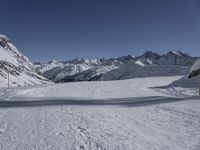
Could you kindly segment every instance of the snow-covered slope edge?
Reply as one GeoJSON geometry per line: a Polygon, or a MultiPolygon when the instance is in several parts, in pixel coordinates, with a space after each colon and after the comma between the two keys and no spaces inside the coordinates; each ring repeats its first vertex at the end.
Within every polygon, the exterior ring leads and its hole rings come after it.
{"type": "Polygon", "coordinates": [[[32,64],[27,57],[22,54],[11,42],[6,36],[2,35],[0,35],[0,87],[6,87],[8,82],[8,73],[9,71],[10,82],[10,86],[18,86],[33,85],[45,83],[49,82],[48,79],[45,78],[41,76],[36,73],[32,64]]]}

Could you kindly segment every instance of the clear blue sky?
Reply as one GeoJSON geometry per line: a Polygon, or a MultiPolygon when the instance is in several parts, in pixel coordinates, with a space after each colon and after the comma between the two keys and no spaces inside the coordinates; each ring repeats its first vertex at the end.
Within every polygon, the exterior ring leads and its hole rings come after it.
{"type": "Polygon", "coordinates": [[[145,51],[150,50],[160,53],[164,53],[169,50],[174,49],[182,50],[194,56],[200,56],[200,0],[0,0],[0,34],[6,34],[20,50],[33,61],[39,61],[44,62],[52,59],[65,60],[77,57],[91,58],[108,57],[112,57],[130,54],[139,55],[145,51]]]}

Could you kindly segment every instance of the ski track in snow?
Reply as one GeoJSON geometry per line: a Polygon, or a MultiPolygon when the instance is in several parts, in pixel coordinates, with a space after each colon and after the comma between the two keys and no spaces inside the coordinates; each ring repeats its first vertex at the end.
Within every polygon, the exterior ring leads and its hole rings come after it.
{"type": "Polygon", "coordinates": [[[158,100],[163,100],[167,101],[175,97],[168,94],[184,96],[175,89],[174,91],[153,89],[148,87],[164,86],[181,77],[152,77],[150,78],[142,78],[120,81],[98,82],[89,82],[71,83],[52,85],[20,90],[15,89],[7,91],[1,89],[1,96],[5,102],[22,100],[28,102],[32,102],[36,104],[31,107],[0,107],[0,150],[7,150],[66,150],[70,149],[79,150],[83,149],[88,150],[163,150],[200,150],[200,102],[198,97],[184,97],[184,99],[176,102],[152,104],[147,102],[153,99],[158,100]],[[70,103],[53,105],[41,107],[37,101],[48,100],[51,102],[70,100],[70,103]],[[133,103],[137,98],[145,103],[133,103]],[[80,104],[72,103],[78,100],[80,104]],[[6,96],[13,95],[5,98],[6,96]]]}

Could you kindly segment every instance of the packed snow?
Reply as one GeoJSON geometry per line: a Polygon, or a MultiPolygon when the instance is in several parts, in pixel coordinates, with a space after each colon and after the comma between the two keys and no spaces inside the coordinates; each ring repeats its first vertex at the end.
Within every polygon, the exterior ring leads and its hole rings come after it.
{"type": "Polygon", "coordinates": [[[200,150],[200,97],[197,96],[197,87],[191,88],[166,86],[182,78],[182,76],[172,76],[170,77],[154,77],[138,78],[126,80],[112,81],[78,82],[26,87],[27,88],[20,88],[0,89],[0,95],[1,99],[0,104],[0,150],[32,149],[41,150],[66,150],[75,149],[79,150],[83,149],[90,150],[154,150],[200,150]]]}

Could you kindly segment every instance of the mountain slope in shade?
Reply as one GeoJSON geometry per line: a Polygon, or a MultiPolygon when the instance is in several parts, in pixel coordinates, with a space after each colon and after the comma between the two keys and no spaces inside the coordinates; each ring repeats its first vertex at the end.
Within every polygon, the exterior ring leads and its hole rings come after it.
{"type": "Polygon", "coordinates": [[[10,85],[13,86],[19,86],[32,85],[45,83],[49,82],[47,79],[42,76],[41,76],[36,73],[32,64],[27,57],[24,56],[11,42],[6,36],[2,35],[0,35],[0,87],[4,87],[7,86],[8,78],[8,71],[10,74],[10,85]]]}
{"type": "Polygon", "coordinates": [[[136,56],[130,55],[124,56],[116,58],[104,59],[89,59],[77,58],[72,60],[61,62],[54,60],[44,64],[37,63],[35,66],[37,71],[42,74],[47,78],[56,82],[84,81],[103,80],[112,80],[127,79],[137,77],[155,76],[174,75],[182,75],[188,72],[189,67],[196,61],[196,57],[192,57],[188,55],[181,51],[177,51],[173,50],[165,54],[160,55],[151,51],[146,51],[143,55],[135,57],[136,56]]]}

